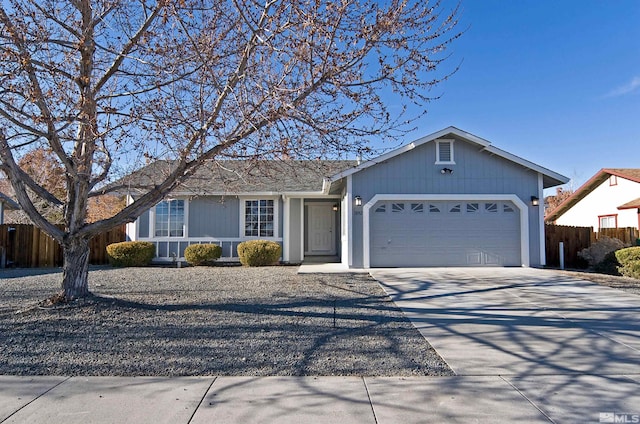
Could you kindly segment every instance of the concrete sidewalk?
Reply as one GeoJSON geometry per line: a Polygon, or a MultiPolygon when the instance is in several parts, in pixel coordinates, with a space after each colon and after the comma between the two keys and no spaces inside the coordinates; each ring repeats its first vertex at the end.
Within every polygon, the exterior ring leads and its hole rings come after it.
{"type": "Polygon", "coordinates": [[[490,376],[418,377],[409,378],[311,377],[190,377],[169,378],[149,377],[0,377],[0,423],[7,423],[161,423],[338,423],[342,424],[363,423],[379,424],[390,423],[591,423],[615,421],[600,421],[602,413],[638,413],[640,376],[597,377],[573,375],[569,376],[533,376],[522,378],[490,376]]]}

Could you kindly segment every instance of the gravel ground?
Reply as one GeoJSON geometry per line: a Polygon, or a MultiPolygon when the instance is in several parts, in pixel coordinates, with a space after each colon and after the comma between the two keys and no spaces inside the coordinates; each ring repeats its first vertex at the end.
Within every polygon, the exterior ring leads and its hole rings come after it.
{"type": "Polygon", "coordinates": [[[373,279],[364,274],[322,275],[296,275],[297,267],[244,268],[240,267],[195,267],[182,269],[164,268],[93,269],[90,273],[90,288],[97,297],[77,307],[58,309],[40,309],[37,304],[57,291],[61,277],[59,270],[0,270],[0,374],[27,375],[139,375],[162,376],[191,375],[286,376],[292,375],[397,376],[452,375],[452,371],[404,316],[373,279]]]}
{"type": "Polygon", "coordinates": [[[602,274],[586,271],[558,271],[572,277],[586,280],[610,287],[622,290],[626,292],[640,295],[640,280],[632,278],[602,274]]]}

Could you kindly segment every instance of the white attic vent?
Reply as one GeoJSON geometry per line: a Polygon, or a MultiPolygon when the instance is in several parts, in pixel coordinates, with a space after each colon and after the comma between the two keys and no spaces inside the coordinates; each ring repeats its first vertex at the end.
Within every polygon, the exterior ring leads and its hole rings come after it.
{"type": "Polygon", "coordinates": [[[455,164],[454,157],[454,140],[440,139],[442,140],[436,140],[436,160],[435,164],[455,164]]]}

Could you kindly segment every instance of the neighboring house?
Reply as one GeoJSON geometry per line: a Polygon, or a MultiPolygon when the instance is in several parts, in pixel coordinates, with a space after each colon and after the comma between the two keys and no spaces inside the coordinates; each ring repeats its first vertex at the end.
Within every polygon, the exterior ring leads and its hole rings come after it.
{"type": "Polygon", "coordinates": [[[634,227],[640,229],[640,169],[613,169],[605,168],[598,172],[556,208],[548,214],[546,221],[561,225],[593,227],[596,231],[602,228],[615,228],[634,227]]]}
{"type": "MultiPolygon", "coordinates": [[[[351,161],[297,161],[289,160],[254,162],[222,161],[209,163],[163,201],[126,227],[130,240],[147,240],[157,245],[157,260],[172,260],[173,256],[182,257],[186,246],[193,243],[210,242],[222,245],[224,258],[237,257],[236,248],[241,241],[261,238],[282,243],[284,263],[299,263],[309,256],[334,256],[349,268],[412,266],[536,266],[545,264],[543,212],[543,189],[566,183],[568,178],[492,146],[490,142],[454,127],[449,127],[361,164],[351,161]]],[[[132,203],[141,192],[135,187],[148,187],[171,167],[170,162],[158,161],[143,168],[118,182],[128,187],[128,201],[132,203]]]]}
{"type": "Polygon", "coordinates": [[[16,202],[6,195],[0,192],[0,225],[4,224],[4,212],[7,210],[18,210],[19,206],[16,202]]]}

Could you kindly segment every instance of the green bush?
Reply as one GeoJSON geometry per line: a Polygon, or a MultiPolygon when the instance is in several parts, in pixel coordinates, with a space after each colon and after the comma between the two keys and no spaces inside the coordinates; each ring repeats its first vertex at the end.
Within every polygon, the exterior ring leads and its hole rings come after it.
{"type": "Polygon", "coordinates": [[[155,255],[155,245],[149,242],[132,241],[128,242],[124,242],[109,244],[106,249],[110,264],[117,267],[127,267],[146,266],[150,264],[155,255]]]}
{"type": "Polygon", "coordinates": [[[616,258],[620,265],[618,269],[621,275],[638,279],[640,279],[640,247],[636,246],[618,250],[615,253],[616,258]]]}
{"type": "Polygon", "coordinates": [[[241,263],[246,266],[263,266],[277,264],[281,255],[282,250],[281,245],[273,241],[259,240],[250,240],[239,244],[237,248],[238,255],[241,263]]]}
{"type": "Polygon", "coordinates": [[[184,256],[187,262],[191,265],[205,265],[211,263],[220,258],[222,251],[221,246],[214,244],[192,244],[187,247],[184,252],[184,256]]]}

